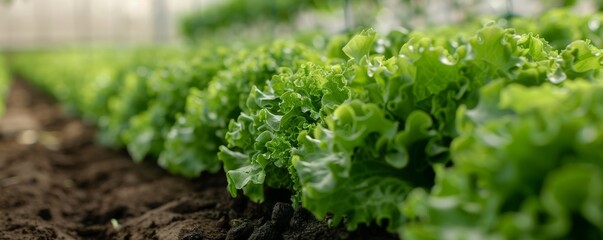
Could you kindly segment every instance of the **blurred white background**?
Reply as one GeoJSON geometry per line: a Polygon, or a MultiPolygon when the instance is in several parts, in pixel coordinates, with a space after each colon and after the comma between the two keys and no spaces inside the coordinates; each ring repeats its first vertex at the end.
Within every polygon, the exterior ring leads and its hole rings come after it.
{"type": "MultiPolygon", "coordinates": [[[[180,41],[178,20],[185,13],[220,2],[220,0],[0,0],[0,50],[62,46],[72,44],[102,44],[137,45],[151,43],[174,43],[180,41]]],[[[413,16],[403,13],[408,11],[407,7],[402,5],[400,0],[380,0],[384,6],[377,15],[376,28],[384,32],[399,26],[400,22],[408,22],[414,26],[420,26],[430,22],[437,24],[459,22],[467,11],[480,15],[499,14],[511,6],[514,13],[525,16],[536,15],[542,8],[540,0],[411,0],[413,4],[424,6],[424,16],[413,16]]],[[[302,26],[298,30],[314,29],[317,25],[326,24],[336,33],[344,28],[343,12],[336,12],[322,18],[312,14],[299,16],[297,24],[302,26]]],[[[582,0],[579,7],[587,11],[592,8],[592,0],[582,0]]]]}
{"type": "Polygon", "coordinates": [[[5,49],[54,46],[76,43],[109,44],[137,44],[155,42],[173,42],[178,40],[178,19],[182,14],[209,4],[216,0],[11,0],[0,0],[0,49],[5,49]]]}

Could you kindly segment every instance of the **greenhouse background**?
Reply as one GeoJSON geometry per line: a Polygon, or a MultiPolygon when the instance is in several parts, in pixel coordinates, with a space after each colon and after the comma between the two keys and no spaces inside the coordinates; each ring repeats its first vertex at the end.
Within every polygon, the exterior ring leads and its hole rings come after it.
{"type": "Polygon", "coordinates": [[[17,0],[15,1],[4,1],[0,6],[0,45],[4,48],[18,48],[56,46],[79,43],[110,44],[158,43],[175,42],[178,38],[178,20],[182,14],[205,6],[213,2],[209,0],[178,0],[174,1],[158,0],[129,0],[125,1],[115,0],[98,1],[92,0],[17,0]]]}
{"type": "MultiPolygon", "coordinates": [[[[178,21],[184,14],[213,5],[218,1],[206,0],[128,0],[124,1],[114,0],[99,1],[89,0],[5,0],[0,5],[0,48],[9,49],[62,46],[68,44],[88,43],[97,44],[125,44],[174,43],[180,40],[178,21]]],[[[510,5],[514,13],[525,16],[532,16],[542,11],[548,4],[541,1],[501,0],[484,1],[468,0],[415,0],[411,1],[381,0],[378,9],[370,13],[375,20],[375,28],[385,31],[402,25],[413,26],[424,26],[428,22],[433,24],[457,22],[461,21],[466,14],[476,14],[484,16],[494,15],[508,11],[510,5]],[[420,12],[408,13],[409,6],[414,6],[425,10],[420,12]],[[407,18],[411,21],[403,23],[407,18]]],[[[332,32],[342,31],[345,27],[345,18],[342,10],[334,10],[326,13],[319,13],[319,19],[315,18],[316,14],[308,13],[297,17],[294,24],[301,25],[301,30],[313,30],[318,26],[332,32]]],[[[580,1],[576,11],[586,12],[594,10],[593,1],[580,1]]],[[[362,12],[361,7],[351,8],[352,18],[355,12],[362,12]]],[[[341,0],[333,4],[343,6],[345,1],[341,0]]],[[[288,32],[285,28],[282,32],[288,32]]]]}

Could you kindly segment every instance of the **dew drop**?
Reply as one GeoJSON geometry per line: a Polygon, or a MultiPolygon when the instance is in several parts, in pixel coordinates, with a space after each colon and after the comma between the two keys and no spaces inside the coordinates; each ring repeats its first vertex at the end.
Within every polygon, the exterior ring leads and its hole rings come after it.
{"type": "Polygon", "coordinates": [[[449,41],[450,46],[455,49],[459,47],[459,43],[455,41],[449,41]]]}
{"type": "Polygon", "coordinates": [[[456,64],[456,62],[451,61],[445,54],[441,54],[439,57],[439,61],[443,64],[448,66],[452,66],[456,64]]]}
{"type": "Polygon", "coordinates": [[[549,73],[548,75],[549,81],[553,83],[554,84],[558,84],[564,81],[567,77],[565,73],[560,69],[562,68],[557,68],[554,73],[549,73]]]}
{"type": "Polygon", "coordinates": [[[477,43],[481,45],[484,44],[484,38],[480,35],[478,35],[477,38],[477,43]]]}
{"type": "Polygon", "coordinates": [[[375,69],[372,67],[371,67],[367,69],[367,73],[368,77],[372,78],[373,76],[374,78],[374,73],[375,69]]]}
{"type": "Polygon", "coordinates": [[[383,54],[385,52],[385,48],[384,45],[377,45],[377,47],[375,49],[376,53],[383,54]]]}
{"type": "Polygon", "coordinates": [[[599,20],[597,19],[592,19],[588,22],[588,26],[589,30],[593,31],[593,32],[599,29],[599,28],[601,24],[599,20]]]}

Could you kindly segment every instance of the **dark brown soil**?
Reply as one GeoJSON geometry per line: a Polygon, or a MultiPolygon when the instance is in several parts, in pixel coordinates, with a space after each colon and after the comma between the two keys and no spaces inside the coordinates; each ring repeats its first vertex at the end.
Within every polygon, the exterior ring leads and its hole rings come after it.
{"type": "Polygon", "coordinates": [[[134,164],[125,153],[103,148],[94,143],[94,129],[77,119],[67,117],[51,99],[21,81],[15,81],[8,96],[8,109],[4,117],[0,119],[0,239],[235,239],[390,239],[395,238],[377,227],[366,227],[351,233],[339,228],[329,228],[324,221],[316,221],[312,215],[300,208],[292,208],[285,193],[275,191],[269,192],[267,201],[262,204],[254,204],[243,198],[232,199],[226,190],[226,183],[223,174],[205,175],[198,179],[189,180],[169,175],[152,163],[134,164]]]}

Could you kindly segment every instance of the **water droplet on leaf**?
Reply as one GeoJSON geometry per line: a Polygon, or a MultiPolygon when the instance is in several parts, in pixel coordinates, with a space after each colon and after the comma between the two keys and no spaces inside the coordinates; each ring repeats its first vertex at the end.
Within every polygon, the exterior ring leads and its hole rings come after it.
{"type": "Polygon", "coordinates": [[[590,31],[594,31],[593,32],[598,30],[600,26],[601,23],[600,22],[598,19],[591,19],[588,23],[588,27],[590,31]]]}
{"type": "Polygon", "coordinates": [[[554,84],[558,84],[564,81],[567,77],[565,73],[563,72],[561,68],[557,68],[554,73],[549,73],[548,76],[550,82],[554,84]]]}
{"type": "Polygon", "coordinates": [[[439,58],[439,61],[443,64],[448,66],[452,66],[456,64],[456,62],[451,61],[445,54],[441,54],[439,58]]]}

